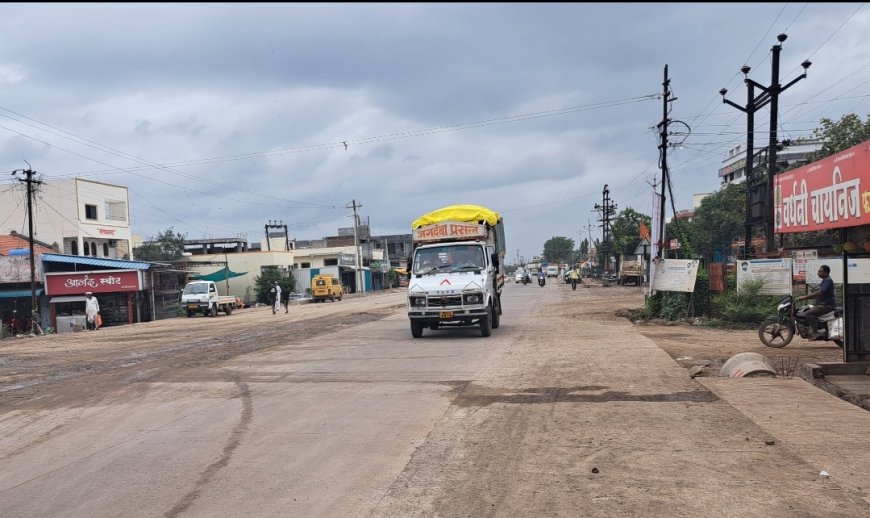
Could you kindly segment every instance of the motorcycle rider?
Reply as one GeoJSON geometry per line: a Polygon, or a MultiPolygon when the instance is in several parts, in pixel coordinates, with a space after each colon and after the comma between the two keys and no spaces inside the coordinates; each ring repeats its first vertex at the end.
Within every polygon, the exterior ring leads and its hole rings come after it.
{"type": "Polygon", "coordinates": [[[538,274],[538,281],[540,286],[544,286],[546,281],[546,275],[544,271],[539,269],[538,274]]]}
{"type": "Polygon", "coordinates": [[[819,268],[818,275],[822,280],[817,290],[809,294],[797,298],[798,302],[812,298],[815,298],[815,304],[808,310],[804,314],[811,333],[810,339],[813,340],[819,338],[818,325],[818,317],[835,310],[836,306],[836,301],[835,290],[833,281],[830,277],[830,266],[822,264],[819,268]]]}

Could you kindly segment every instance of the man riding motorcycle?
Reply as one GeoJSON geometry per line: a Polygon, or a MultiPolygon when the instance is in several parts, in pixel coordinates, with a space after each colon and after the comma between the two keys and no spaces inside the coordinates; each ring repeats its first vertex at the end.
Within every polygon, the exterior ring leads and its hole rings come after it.
{"type": "Polygon", "coordinates": [[[815,304],[808,310],[804,314],[812,334],[810,338],[812,340],[819,338],[818,323],[818,317],[836,310],[836,301],[835,290],[833,281],[830,277],[830,267],[827,265],[821,265],[817,273],[822,280],[817,290],[809,294],[797,298],[797,301],[803,301],[811,298],[815,298],[815,304]]]}

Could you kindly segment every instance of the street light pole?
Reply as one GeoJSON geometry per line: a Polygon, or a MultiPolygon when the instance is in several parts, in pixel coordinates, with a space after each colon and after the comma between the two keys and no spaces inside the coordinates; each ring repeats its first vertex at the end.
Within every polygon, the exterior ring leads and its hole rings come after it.
{"type": "Polygon", "coordinates": [[[764,222],[766,242],[764,251],[771,252],[774,246],[774,185],[776,170],[778,99],[779,95],[800,80],[806,78],[806,72],[812,63],[807,59],[801,65],[805,72],[784,86],[779,85],[779,66],[782,44],[788,37],[784,33],[777,36],[778,43],[772,47],[771,86],[764,86],[748,78],[751,67],[744,65],[741,69],[747,89],[747,105],[743,107],[725,98],[727,91],[726,87],[720,90],[724,103],[736,108],[747,114],[747,143],[745,173],[747,190],[744,258],[747,258],[752,235],[752,228],[759,219],[764,222]],[[754,172],[754,113],[768,104],[771,103],[767,171],[763,182],[756,179],[754,172]],[[765,210],[760,216],[752,217],[753,200],[760,198],[765,210]],[[755,93],[756,87],[761,91],[756,97],[755,93]]]}

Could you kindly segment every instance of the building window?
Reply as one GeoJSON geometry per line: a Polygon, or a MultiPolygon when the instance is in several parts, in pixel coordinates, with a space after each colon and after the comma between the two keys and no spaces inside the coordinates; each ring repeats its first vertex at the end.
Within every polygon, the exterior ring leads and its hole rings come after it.
{"type": "Polygon", "coordinates": [[[103,243],[103,253],[105,257],[108,257],[109,255],[109,248],[108,243],[103,243]]]}
{"type": "Polygon", "coordinates": [[[96,242],[92,242],[90,246],[91,246],[91,255],[95,257],[97,256],[96,242]]]}
{"type": "Polygon", "coordinates": [[[325,259],[324,260],[324,266],[337,266],[338,264],[338,259],[336,258],[327,258],[325,259]]]}
{"type": "Polygon", "coordinates": [[[87,242],[83,242],[83,254],[84,256],[88,256],[89,254],[89,246],[87,242]]]}
{"type": "Polygon", "coordinates": [[[311,263],[309,262],[302,262],[301,264],[301,268],[309,268],[311,267],[311,263]]]}
{"type": "Polygon", "coordinates": [[[127,209],[126,202],[120,201],[105,201],[105,216],[106,220],[119,221],[127,221],[127,209]]]}
{"type": "Polygon", "coordinates": [[[97,220],[98,218],[97,213],[97,209],[96,205],[85,204],[85,218],[89,220],[97,220]]]}
{"type": "Polygon", "coordinates": [[[71,244],[71,255],[78,255],[78,248],[77,241],[72,241],[71,244]]]}

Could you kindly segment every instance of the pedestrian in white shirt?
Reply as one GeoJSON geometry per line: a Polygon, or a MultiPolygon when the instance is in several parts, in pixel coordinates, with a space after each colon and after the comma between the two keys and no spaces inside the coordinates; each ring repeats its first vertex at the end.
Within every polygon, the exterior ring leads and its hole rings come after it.
{"type": "Polygon", "coordinates": [[[93,296],[92,292],[86,292],[86,306],[85,310],[87,321],[87,329],[92,330],[99,330],[99,325],[98,318],[100,311],[98,300],[93,296]]]}

